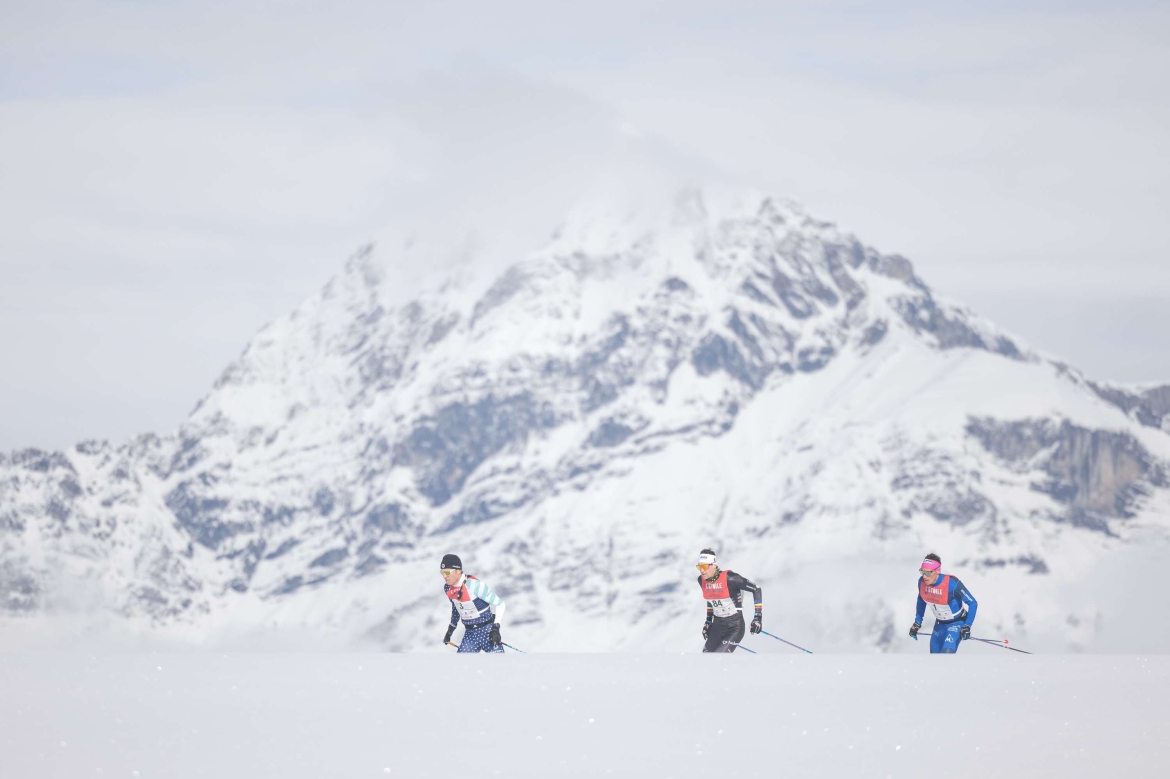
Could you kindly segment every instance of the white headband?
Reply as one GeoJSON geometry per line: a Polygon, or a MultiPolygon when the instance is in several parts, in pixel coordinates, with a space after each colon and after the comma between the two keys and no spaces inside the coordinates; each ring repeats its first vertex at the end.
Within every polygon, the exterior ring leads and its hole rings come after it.
{"type": "Polygon", "coordinates": [[[716,563],[716,556],[713,554],[700,554],[698,560],[698,564],[708,564],[712,565],[716,563]]]}

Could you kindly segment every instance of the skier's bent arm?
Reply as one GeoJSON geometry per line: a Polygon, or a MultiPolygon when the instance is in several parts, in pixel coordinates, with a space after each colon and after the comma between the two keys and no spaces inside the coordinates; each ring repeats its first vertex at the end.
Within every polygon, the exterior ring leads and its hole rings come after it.
{"type": "Polygon", "coordinates": [[[741,608],[743,591],[752,592],[754,603],[754,610],[750,630],[753,635],[762,631],[762,588],[740,575],[729,572],[728,583],[736,592],[736,604],[741,608]]]}
{"type": "Polygon", "coordinates": [[[973,625],[978,606],[977,601],[966,587],[960,583],[958,586],[960,596],[963,602],[967,607],[967,615],[963,623],[969,626],[973,625]]]}
{"type": "Polygon", "coordinates": [[[917,599],[915,625],[916,624],[922,625],[926,607],[926,603],[919,593],[917,599]]]}
{"type": "Polygon", "coordinates": [[[471,591],[474,597],[481,599],[491,607],[495,624],[502,624],[502,616],[505,610],[505,603],[487,584],[479,580],[476,580],[471,583],[471,591]]]}
{"type": "Polygon", "coordinates": [[[739,577],[739,590],[751,592],[753,596],[754,606],[754,610],[758,615],[762,609],[762,588],[741,576],[739,577]]]}
{"type": "Polygon", "coordinates": [[[443,645],[450,645],[453,634],[459,621],[458,612],[453,602],[451,608],[452,614],[449,626],[444,636],[443,641],[443,645]]]}
{"type": "Polygon", "coordinates": [[[758,617],[762,612],[762,588],[740,575],[733,572],[729,572],[728,581],[729,587],[733,590],[737,590],[741,593],[744,591],[751,592],[753,596],[754,606],[754,612],[758,617]]]}

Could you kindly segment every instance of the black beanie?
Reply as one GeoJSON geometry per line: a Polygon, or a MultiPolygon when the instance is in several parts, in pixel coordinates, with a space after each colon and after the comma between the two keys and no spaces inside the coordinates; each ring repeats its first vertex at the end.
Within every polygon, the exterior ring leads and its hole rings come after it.
{"type": "Polygon", "coordinates": [[[455,569],[462,570],[463,568],[460,558],[454,554],[446,554],[442,559],[440,566],[441,569],[455,569]]]}

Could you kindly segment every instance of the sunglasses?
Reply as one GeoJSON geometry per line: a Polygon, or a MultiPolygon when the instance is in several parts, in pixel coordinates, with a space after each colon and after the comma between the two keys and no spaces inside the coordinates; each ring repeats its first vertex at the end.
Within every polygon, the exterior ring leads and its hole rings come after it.
{"type": "Polygon", "coordinates": [[[707,564],[701,563],[696,565],[696,568],[700,571],[706,571],[716,566],[713,564],[707,564]]]}
{"type": "Polygon", "coordinates": [[[443,577],[448,576],[461,569],[441,569],[440,572],[443,577]]]}
{"type": "Polygon", "coordinates": [[[928,575],[939,572],[938,569],[930,570],[926,570],[920,569],[920,574],[925,575],[923,576],[928,575]]]}

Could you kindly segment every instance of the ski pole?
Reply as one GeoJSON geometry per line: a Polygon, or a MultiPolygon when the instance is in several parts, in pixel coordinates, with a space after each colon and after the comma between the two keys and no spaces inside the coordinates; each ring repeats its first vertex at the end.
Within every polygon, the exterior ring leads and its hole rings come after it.
{"type": "Polygon", "coordinates": [[[758,653],[754,650],[752,650],[741,644],[730,644],[730,646],[734,646],[744,650],[750,653],[754,654],[758,653]]]}
{"type": "MultiPolygon", "coordinates": [[[[975,637],[970,637],[970,640],[979,641],[990,645],[999,647],[1026,654],[1032,654],[1034,653],[1008,646],[1006,645],[1009,643],[1008,639],[997,640],[993,639],[987,639],[975,637]]],[[[929,633],[920,633],[917,635],[924,637],[928,637],[934,635],[933,632],[929,633]]]]}
{"type": "Polygon", "coordinates": [[[507,643],[501,642],[502,646],[507,647],[507,648],[517,652],[526,654],[526,652],[515,647],[507,643]]]}
{"type": "Polygon", "coordinates": [[[790,642],[766,631],[761,631],[762,634],[767,635],[788,645],[807,653],[812,654],[811,650],[806,649],[790,642]]]}
{"type": "Polygon", "coordinates": [[[1033,653],[1011,647],[1006,645],[1006,641],[1003,643],[998,643],[992,640],[971,637],[972,639],[993,646],[1006,649],[1017,652],[1031,655],[1033,653]]]}

